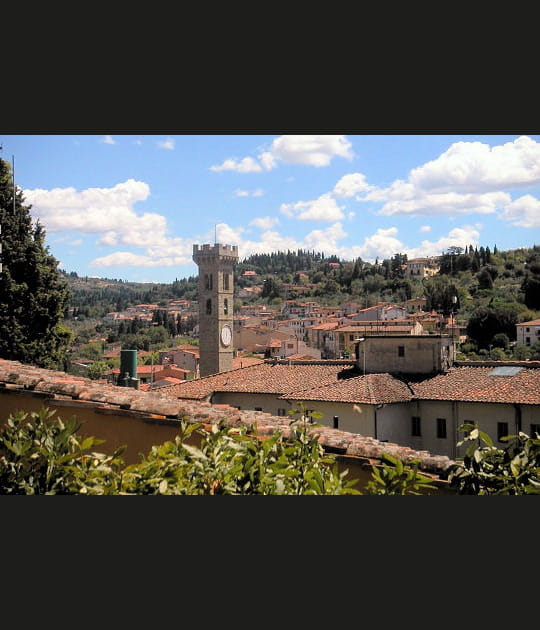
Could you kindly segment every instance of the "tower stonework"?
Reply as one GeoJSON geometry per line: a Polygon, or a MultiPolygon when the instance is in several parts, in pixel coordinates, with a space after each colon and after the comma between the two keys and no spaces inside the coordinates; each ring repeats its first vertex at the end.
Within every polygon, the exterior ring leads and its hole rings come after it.
{"type": "Polygon", "coordinates": [[[233,275],[233,269],[238,260],[238,246],[219,244],[211,245],[206,243],[201,246],[194,244],[193,249],[193,260],[199,266],[198,287],[199,315],[199,348],[200,352],[199,369],[201,377],[226,371],[232,370],[234,350],[233,337],[233,300],[234,296],[233,275]]]}

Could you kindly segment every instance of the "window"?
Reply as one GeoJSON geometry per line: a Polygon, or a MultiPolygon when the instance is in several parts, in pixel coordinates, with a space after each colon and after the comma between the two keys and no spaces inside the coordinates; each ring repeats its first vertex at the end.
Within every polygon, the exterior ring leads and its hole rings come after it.
{"type": "Polygon", "coordinates": [[[445,439],[447,436],[446,423],[446,419],[444,418],[437,418],[437,437],[440,438],[445,439]]]}
{"type": "Polygon", "coordinates": [[[334,429],[338,429],[339,427],[339,417],[337,416],[333,416],[333,427],[334,429]]]}
{"type": "Polygon", "coordinates": [[[229,290],[230,286],[229,273],[225,272],[223,272],[223,289],[225,290],[229,290]]]}
{"type": "Polygon", "coordinates": [[[398,356],[400,357],[404,357],[405,355],[405,347],[403,346],[398,346],[398,356]]]}
{"type": "Polygon", "coordinates": [[[540,424],[535,424],[531,423],[530,428],[530,437],[536,438],[535,437],[537,436],[534,434],[538,434],[540,437],[540,424]]]}
{"type": "Polygon", "coordinates": [[[530,337],[526,337],[525,339],[525,343],[528,344],[530,344],[530,337]]]}
{"type": "Polygon", "coordinates": [[[204,278],[205,280],[205,289],[208,290],[212,290],[213,282],[212,274],[205,274],[204,278]]]}
{"type": "Polygon", "coordinates": [[[229,311],[228,303],[228,299],[224,299],[224,314],[227,315],[228,315],[228,309],[229,311]]]}
{"type": "Polygon", "coordinates": [[[286,409],[282,408],[278,408],[277,413],[278,416],[287,416],[286,409]]]}
{"type": "Polygon", "coordinates": [[[212,311],[212,301],[211,299],[207,299],[206,304],[206,313],[207,315],[211,315],[212,311]]]}
{"type": "Polygon", "coordinates": [[[262,407],[255,407],[254,410],[257,411],[262,411],[262,407]]]}
{"type": "Polygon", "coordinates": [[[421,426],[420,417],[414,416],[411,418],[412,422],[411,432],[412,436],[421,436],[421,426]]]}
{"type": "Polygon", "coordinates": [[[497,437],[498,441],[501,441],[501,437],[508,436],[508,423],[506,422],[498,422],[497,425],[497,437]]]}

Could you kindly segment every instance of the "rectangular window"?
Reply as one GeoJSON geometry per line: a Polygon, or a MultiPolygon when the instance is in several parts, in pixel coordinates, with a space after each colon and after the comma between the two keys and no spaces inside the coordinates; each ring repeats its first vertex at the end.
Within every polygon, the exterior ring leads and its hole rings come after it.
{"type": "Polygon", "coordinates": [[[501,437],[508,436],[508,423],[506,422],[498,422],[497,425],[497,437],[498,441],[501,441],[501,437]]]}
{"type": "Polygon", "coordinates": [[[229,273],[225,272],[223,272],[223,289],[227,291],[229,290],[230,284],[229,277],[229,273]]]}
{"type": "Polygon", "coordinates": [[[224,315],[228,315],[228,299],[225,298],[224,301],[224,315]]]}
{"type": "Polygon", "coordinates": [[[437,437],[443,439],[447,437],[446,423],[446,419],[444,418],[437,418],[437,437]]]}
{"type": "Polygon", "coordinates": [[[398,356],[400,357],[404,357],[405,353],[405,347],[403,346],[398,346],[398,356]]]}
{"type": "Polygon", "coordinates": [[[412,436],[421,436],[421,426],[420,417],[414,416],[410,419],[412,420],[411,431],[412,436]]]}
{"type": "Polygon", "coordinates": [[[532,424],[531,422],[530,429],[530,437],[535,438],[537,433],[540,437],[540,424],[532,424]]]}
{"type": "Polygon", "coordinates": [[[333,416],[333,427],[334,429],[338,429],[339,427],[339,417],[337,416],[333,416]]]}
{"type": "Polygon", "coordinates": [[[257,411],[262,411],[262,407],[255,407],[254,410],[257,411]]]}
{"type": "Polygon", "coordinates": [[[278,416],[286,416],[287,414],[285,409],[283,408],[278,408],[277,413],[278,416]]]}

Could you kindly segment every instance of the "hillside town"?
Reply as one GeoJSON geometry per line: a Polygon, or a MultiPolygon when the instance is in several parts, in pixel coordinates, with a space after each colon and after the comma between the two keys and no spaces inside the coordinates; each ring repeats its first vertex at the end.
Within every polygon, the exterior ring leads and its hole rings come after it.
{"type": "MultiPolygon", "coordinates": [[[[278,306],[246,300],[234,314],[229,307],[235,290],[231,275],[236,248],[220,244],[194,247],[194,256],[202,268],[198,281],[199,300],[170,300],[165,304],[139,304],[106,315],[106,324],[113,329],[135,321],[148,328],[157,324],[155,314],[160,311],[173,320],[194,322],[190,334],[193,344],[181,344],[152,353],[105,345],[102,359],[120,359],[120,366],[103,372],[103,383],[162,393],[167,399],[196,401],[239,410],[254,410],[280,418],[300,410],[303,416],[331,428],[452,458],[459,457],[459,427],[464,423],[477,423],[497,441],[512,432],[539,430],[540,361],[497,361],[469,362],[456,360],[457,347],[467,341],[467,326],[458,324],[455,311],[448,313],[427,309],[425,296],[396,303],[381,301],[367,307],[358,300],[349,300],[337,306],[327,306],[316,300],[284,299],[278,306]],[[232,335],[223,338],[223,330],[231,325],[232,335]]],[[[516,323],[516,337],[527,347],[539,342],[540,319],[516,323]]],[[[438,271],[433,259],[408,260],[404,272],[427,277],[438,271]]]]}

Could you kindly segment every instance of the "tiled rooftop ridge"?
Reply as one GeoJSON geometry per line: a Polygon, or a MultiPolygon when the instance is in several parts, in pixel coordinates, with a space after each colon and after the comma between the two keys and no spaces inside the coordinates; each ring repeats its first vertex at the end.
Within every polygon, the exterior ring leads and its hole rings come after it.
{"type": "MultiPolygon", "coordinates": [[[[285,438],[290,435],[293,418],[273,416],[265,412],[237,409],[223,404],[213,405],[207,402],[175,399],[158,392],[144,391],[112,385],[82,377],[73,376],[64,372],[44,369],[14,361],[0,359],[0,395],[3,389],[34,392],[43,394],[52,399],[70,399],[81,404],[97,405],[113,409],[128,410],[141,417],[151,418],[158,422],[178,422],[183,419],[204,424],[217,424],[223,419],[228,426],[255,426],[258,437],[270,436],[278,429],[285,438]]],[[[319,441],[327,451],[343,456],[365,459],[373,463],[380,461],[385,452],[406,462],[416,459],[420,460],[420,467],[423,471],[436,475],[441,474],[454,462],[445,456],[433,455],[426,451],[418,451],[398,444],[384,443],[372,438],[327,427],[312,427],[312,431],[319,435],[319,441]]]]}

